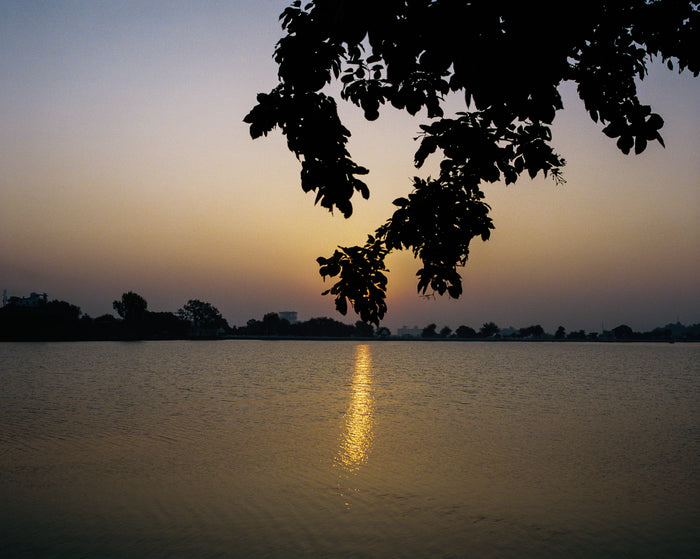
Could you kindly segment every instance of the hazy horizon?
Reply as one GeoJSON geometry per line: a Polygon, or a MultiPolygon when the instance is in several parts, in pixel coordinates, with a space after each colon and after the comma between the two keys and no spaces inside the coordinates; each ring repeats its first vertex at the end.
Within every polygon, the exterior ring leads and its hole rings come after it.
{"type": "MultiPolygon", "coordinates": [[[[369,167],[370,200],[353,199],[355,212],[350,220],[331,215],[301,191],[298,165],[279,132],[253,142],[243,121],[259,92],[268,91],[278,81],[272,53],[281,33],[277,16],[290,2],[245,0],[233,3],[214,2],[201,6],[161,2],[60,2],[52,5],[7,0],[0,6],[0,289],[21,297],[35,291],[75,304],[92,316],[113,312],[111,303],[126,291],[136,291],[148,301],[150,310],[175,311],[192,298],[211,302],[233,326],[274,311],[296,310],[301,320],[323,315],[354,324],[356,315],[338,316],[331,298],[319,295],[330,286],[319,277],[316,256],[330,256],[337,245],[357,244],[390,214],[392,200],[408,192],[412,175],[426,176],[435,165],[419,172],[412,165],[418,125],[426,121],[386,108],[376,123],[365,123],[359,110],[342,103],[341,112],[352,134],[350,152],[357,163],[369,167]]],[[[393,331],[404,325],[477,326],[490,320],[502,327],[539,324],[552,333],[560,323],[569,330],[598,331],[625,323],[640,332],[673,322],[694,323],[700,319],[700,192],[700,81],[687,73],[679,75],[655,63],[640,88],[640,99],[663,117],[666,149],[653,142],[641,156],[623,156],[586,114],[572,84],[562,86],[565,110],[558,113],[553,129],[554,144],[567,162],[563,187],[543,178],[489,186],[485,190],[496,228],[490,242],[474,242],[464,274],[464,296],[458,300],[426,300],[416,295],[416,262],[406,253],[389,257],[389,310],[383,323],[393,331]]]]}

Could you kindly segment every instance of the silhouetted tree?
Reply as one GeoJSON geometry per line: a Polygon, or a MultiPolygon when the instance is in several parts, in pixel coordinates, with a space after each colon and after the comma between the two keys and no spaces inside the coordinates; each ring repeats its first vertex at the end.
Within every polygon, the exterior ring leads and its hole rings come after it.
{"type": "Polygon", "coordinates": [[[544,331],[541,325],[536,325],[523,328],[519,328],[519,337],[524,338],[532,337],[533,338],[540,338],[544,335],[544,331]]]}
{"type": "Polygon", "coordinates": [[[697,323],[682,329],[682,331],[672,331],[672,335],[675,336],[677,335],[681,338],[688,340],[700,341],[700,323],[697,323]]]}
{"type": "Polygon", "coordinates": [[[228,328],[228,325],[218,309],[209,303],[194,299],[187,302],[177,313],[179,318],[189,323],[195,336],[213,336],[219,328],[228,328]]]}
{"type": "Polygon", "coordinates": [[[314,318],[307,321],[297,323],[292,326],[292,332],[294,335],[314,337],[352,337],[356,331],[354,326],[342,323],[333,319],[326,317],[314,318]]]}
{"type": "Polygon", "coordinates": [[[689,1],[618,0],[614,2],[590,1],[573,12],[553,6],[521,2],[418,0],[395,2],[312,0],[306,4],[296,0],[280,16],[286,34],[277,44],[274,57],[280,82],[269,94],[258,94],[257,104],[245,118],[254,139],[279,127],[301,163],[302,190],[316,192],[316,202],[349,218],[353,210],[351,199],[356,191],[368,199],[369,189],[360,178],[369,171],[352,160],[346,146],[351,133],[340,123],[335,100],[326,93],[328,84],[339,79],[342,85],[340,97],[360,107],[368,120],[378,119],[380,106],[388,103],[415,116],[424,109],[431,124],[422,125],[414,164],[420,168],[431,153],[441,152],[442,159],[438,178],[414,178],[412,193],[395,200],[396,211],[359,247],[339,247],[330,258],[318,258],[321,276],[339,278],[326,293],[335,296],[336,309],[344,315],[350,304],[363,320],[377,324],[386,311],[385,255],[394,250],[409,249],[423,264],[418,273],[418,291],[432,290],[456,298],[463,292],[459,268],[466,263],[472,238],[489,239],[493,226],[481,185],[503,180],[510,185],[524,172],[531,177],[541,173],[561,182],[564,160],[553,150],[550,126],[563,103],[558,88],[565,80],[575,83],[586,110],[623,153],[642,153],[650,140],[661,142],[662,118],[638,100],[635,80],[645,78],[647,62],[657,55],[669,66],[699,74],[700,57],[697,2],[689,1]],[[451,92],[463,97],[466,111],[449,118],[444,116],[444,101],[451,92]]]}
{"type": "Polygon", "coordinates": [[[623,324],[618,326],[611,331],[614,333],[616,339],[623,340],[629,339],[633,338],[635,334],[631,328],[627,325],[623,324]]]}
{"type": "Polygon", "coordinates": [[[452,334],[452,330],[448,326],[444,326],[440,331],[439,336],[442,338],[447,338],[452,334]]]}
{"type": "Polygon", "coordinates": [[[477,333],[473,328],[463,325],[462,325],[457,328],[456,333],[457,338],[472,338],[476,337],[477,333]]]}
{"type": "Polygon", "coordinates": [[[263,332],[267,335],[279,335],[282,328],[281,325],[282,320],[277,313],[268,313],[263,316],[262,323],[263,332]]]}
{"type": "Polygon", "coordinates": [[[254,319],[249,319],[246,324],[244,328],[239,329],[239,333],[246,335],[254,336],[259,335],[263,335],[265,330],[262,321],[254,319]]]}
{"type": "Polygon", "coordinates": [[[136,293],[130,291],[123,294],[120,300],[115,300],[113,303],[113,307],[122,318],[126,321],[134,322],[143,318],[147,310],[147,303],[145,299],[136,293]]]}
{"type": "Polygon", "coordinates": [[[289,321],[285,319],[281,319],[277,313],[268,313],[264,315],[262,322],[262,331],[264,335],[271,336],[279,336],[288,335],[290,331],[290,325],[289,321]]]}
{"type": "Polygon", "coordinates": [[[183,307],[179,309],[177,313],[180,318],[189,322],[196,328],[204,327],[217,326],[223,321],[221,314],[218,309],[209,303],[194,299],[187,302],[183,307]]]}
{"type": "Polygon", "coordinates": [[[479,334],[480,337],[486,338],[494,336],[500,332],[499,327],[493,322],[484,323],[480,329],[479,334]]]}
{"type": "Polygon", "coordinates": [[[422,331],[421,337],[426,338],[432,338],[437,337],[436,326],[436,324],[432,323],[425,327],[422,331]]]}
{"type": "Polygon", "coordinates": [[[563,326],[559,326],[556,331],[555,334],[555,339],[556,339],[560,340],[565,338],[566,334],[566,330],[563,326]]]}
{"type": "Polygon", "coordinates": [[[391,332],[389,328],[383,326],[378,328],[376,332],[376,336],[383,339],[387,338],[391,336],[391,332]]]}
{"type": "Polygon", "coordinates": [[[572,331],[568,333],[566,338],[569,340],[585,340],[586,338],[586,334],[585,330],[579,330],[577,331],[572,331]]]}
{"type": "Polygon", "coordinates": [[[360,321],[356,321],[355,326],[356,334],[361,337],[374,337],[374,327],[370,324],[366,322],[360,321]]]}

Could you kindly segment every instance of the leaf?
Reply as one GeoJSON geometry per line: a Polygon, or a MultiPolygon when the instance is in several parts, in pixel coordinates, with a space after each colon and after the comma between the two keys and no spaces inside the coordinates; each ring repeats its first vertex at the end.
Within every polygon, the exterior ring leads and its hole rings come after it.
{"type": "Polygon", "coordinates": [[[425,293],[427,289],[429,283],[429,279],[424,269],[421,269],[415,274],[420,277],[419,281],[417,285],[417,291],[420,292],[425,293]]]}
{"type": "Polygon", "coordinates": [[[653,113],[655,114],[651,114],[645,124],[648,129],[654,130],[658,130],[662,128],[664,124],[663,118],[659,114],[653,113]]]}
{"type": "Polygon", "coordinates": [[[339,313],[343,315],[347,315],[347,300],[344,296],[340,296],[336,298],[336,308],[339,313]]]}
{"type": "Polygon", "coordinates": [[[556,112],[555,107],[550,104],[543,104],[541,108],[540,117],[542,121],[548,124],[552,123],[555,117],[556,112]]]}
{"type": "Polygon", "coordinates": [[[448,287],[448,293],[452,298],[457,299],[459,298],[462,292],[462,289],[460,285],[457,285],[453,284],[448,287]]]}
{"type": "Polygon", "coordinates": [[[416,167],[420,168],[423,164],[428,156],[435,152],[437,148],[437,139],[433,136],[426,136],[422,141],[419,147],[414,156],[414,163],[416,167]]]}
{"type": "Polygon", "coordinates": [[[622,131],[622,127],[617,123],[612,123],[612,122],[602,130],[604,134],[611,138],[615,138],[621,135],[622,131]]]}
{"type": "Polygon", "coordinates": [[[517,174],[513,168],[514,167],[508,167],[503,171],[506,184],[506,185],[513,184],[517,181],[517,174]]]}
{"type": "Polygon", "coordinates": [[[434,278],[431,283],[431,285],[440,295],[444,294],[447,288],[447,286],[444,280],[440,278],[434,278]]]}
{"type": "Polygon", "coordinates": [[[518,156],[514,161],[514,167],[517,173],[521,173],[524,169],[524,159],[522,156],[518,156]]]}
{"type": "Polygon", "coordinates": [[[647,142],[646,138],[640,135],[641,136],[637,136],[635,143],[635,154],[640,154],[645,150],[647,146],[647,142]]]}
{"type": "Polygon", "coordinates": [[[620,137],[617,142],[617,147],[624,153],[629,155],[630,151],[634,144],[634,139],[631,135],[627,134],[620,137]]]}
{"type": "Polygon", "coordinates": [[[356,182],[356,188],[361,194],[364,200],[365,199],[369,199],[370,195],[370,193],[369,189],[365,183],[359,180],[354,182],[356,182]]]}

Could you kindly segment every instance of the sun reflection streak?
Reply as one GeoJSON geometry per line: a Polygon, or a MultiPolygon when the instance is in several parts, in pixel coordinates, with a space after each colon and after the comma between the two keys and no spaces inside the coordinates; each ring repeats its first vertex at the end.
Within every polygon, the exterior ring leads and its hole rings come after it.
{"type": "Polygon", "coordinates": [[[345,430],[341,439],[336,460],[339,465],[348,472],[354,472],[367,462],[373,439],[374,409],[374,402],[372,394],[372,365],[370,345],[365,344],[356,346],[354,369],[351,390],[351,399],[345,417],[345,430]]]}

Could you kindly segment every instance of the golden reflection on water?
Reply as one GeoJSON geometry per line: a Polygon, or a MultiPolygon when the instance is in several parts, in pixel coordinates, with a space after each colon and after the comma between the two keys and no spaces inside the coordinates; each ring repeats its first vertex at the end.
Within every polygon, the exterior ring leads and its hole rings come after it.
{"type": "Polygon", "coordinates": [[[370,345],[364,344],[356,346],[354,368],[351,389],[351,399],[345,415],[345,429],[340,441],[339,449],[336,458],[337,463],[345,470],[349,472],[355,471],[368,461],[373,438],[374,409],[372,391],[372,365],[370,345]]]}

